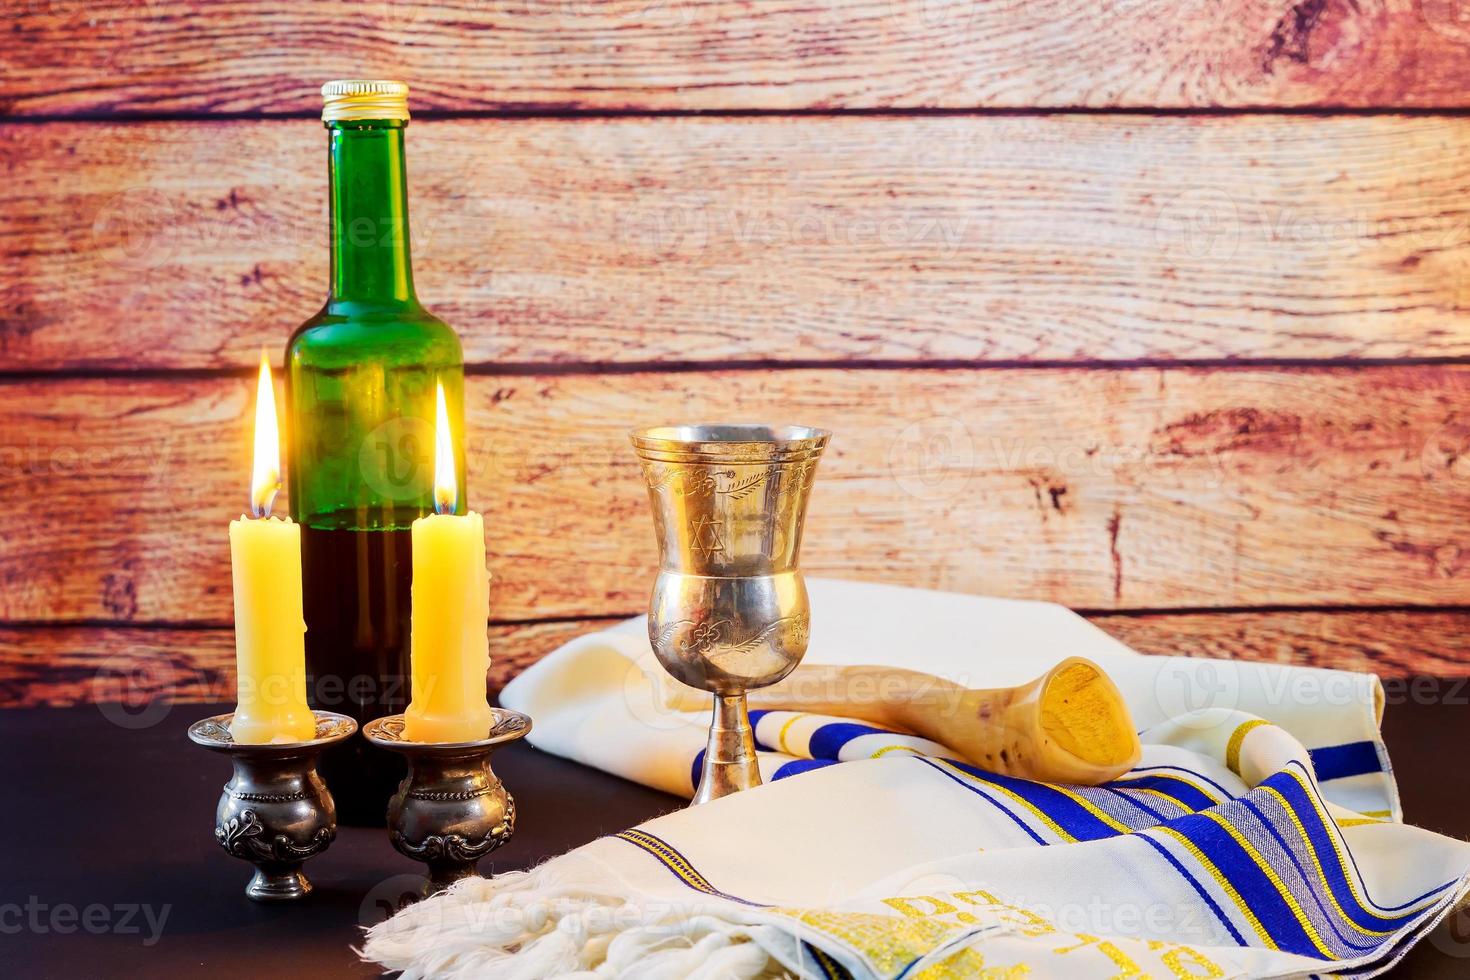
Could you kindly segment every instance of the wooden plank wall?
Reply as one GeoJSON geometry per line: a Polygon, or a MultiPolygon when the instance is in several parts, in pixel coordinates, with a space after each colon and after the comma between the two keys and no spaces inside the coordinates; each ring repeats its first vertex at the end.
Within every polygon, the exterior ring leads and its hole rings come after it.
{"type": "Polygon", "coordinates": [[[641,609],[654,565],[645,503],[622,432],[633,423],[718,415],[799,419],[837,432],[812,505],[805,563],[811,572],[1066,602],[1141,650],[1330,664],[1397,676],[1470,674],[1470,242],[1470,31],[1454,4],[1417,0],[1177,0],[1164,15],[1128,0],[1082,5],[1051,0],[829,0],[816,4],[674,0],[345,2],[28,0],[7,6],[0,75],[0,565],[0,704],[56,704],[165,694],[181,700],[228,699],[232,677],[226,524],[243,497],[252,360],[319,305],[326,272],[325,166],[315,87],[327,77],[405,77],[414,87],[410,177],[419,292],[466,339],[472,494],[490,529],[495,682],[572,636],[641,609]]]}

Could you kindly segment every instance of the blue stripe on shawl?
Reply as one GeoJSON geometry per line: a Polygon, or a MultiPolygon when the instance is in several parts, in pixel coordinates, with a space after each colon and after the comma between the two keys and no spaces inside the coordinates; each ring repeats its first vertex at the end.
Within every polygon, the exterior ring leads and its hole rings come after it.
{"type": "Polygon", "coordinates": [[[1168,850],[1165,846],[1147,832],[1134,835],[1149,844],[1171,864],[1207,905],[1238,945],[1244,947],[1249,945],[1210,894],[1168,850]]]}
{"type": "MultiPolygon", "coordinates": [[[[1359,881],[1364,883],[1364,895],[1374,908],[1382,912],[1396,912],[1418,904],[1456,884],[1457,879],[1452,879],[1416,897],[1398,905],[1387,906],[1374,900],[1366,891],[1366,881],[1357,865],[1355,858],[1350,849],[1345,851],[1347,859],[1351,863],[1359,881]]],[[[1288,763],[1288,768],[1296,768],[1310,783],[1311,775],[1300,763],[1293,760],[1288,763]]],[[[1311,791],[1322,811],[1327,813],[1327,804],[1314,785],[1311,791]]]]}
{"type": "Polygon", "coordinates": [[[1381,772],[1382,765],[1376,744],[1370,740],[1312,749],[1309,754],[1318,780],[1323,781],[1381,772]]]}
{"type": "Polygon", "coordinates": [[[801,946],[803,960],[810,959],[820,971],[824,980],[851,980],[851,975],[848,970],[822,950],[803,939],[801,946]]]}
{"type": "Polygon", "coordinates": [[[1127,794],[1129,790],[1150,789],[1161,793],[1176,801],[1183,808],[1195,812],[1218,804],[1195,786],[1178,777],[1163,775],[1150,775],[1132,778],[1121,779],[1107,785],[1111,788],[1127,794]]]}
{"type": "Polygon", "coordinates": [[[1236,795],[1203,773],[1180,766],[1174,765],[1136,766],[1125,775],[1130,775],[1137,773],[1171,771],[1178,772],[1208,784],[1217,790],[1225,798],[1232,798],[1236,795]]]}
{"type": "Polygon", "coordinates": [[[939,772],[947,778],[990,803],[1007,816],[1035,841],[1039,844],[1044,845],[1049,843],[1033,830],[1028,824],[1002,803],[986,793],[979,787],[962,779],[938,764],[925,757],[919,756],[919,760],[939,772]]]}
{"type": "Polygon", "coordinates": [[[772,775],[772,781],[778,780],[812,770],[824,768],[839,764],[836,760],[818,759],[795,759],[780,766],[772,775]]]}
{"type": "Polygon", "coordinates": [[[718,889],[680,852],[665,840],[640,828],[634,827],[611,836],[611,839],[622,840],[637,847],[656,859],[684,884],[694,890],[749,906],[765,908],[769,906],[741,898],[718,889]]]}
{"type": "Polygon", "coordinates": [[[1280,892],[1261,866],[1248,854],[1225,828],[1206,816],[1190,815],[1172,822],[1169,827],[1189,839],[1231,884],[1266,932],[1281,950],[1322,960],[1322,954],[1280,892]]]}
{"type": "Polygon", "coordinates": [[[1169,818],[1152,807],[1141,801],[1142,794],[1130,794],[1125,790],[1109,785],[1101,788],[1122,799],[1130,805],[1146,813],[1160,823],[1167,822],[1169,818]]]}
{"type": "Polygon", "coordinates": [[[1118,836],[1119,831],[1099,819],[1076,801],[1049,784],[1029,781],[998,774],[964,763],[955,762],[953,766],[979,779],[1003,787],[1044,813],[1066,832],[1078,841],[1101,839],[1118,836]]]}
{"type": "Polygon", "coordinates": [[[866,725],[849,722],[835,722],[820,726],[812,734],[809,741],[809,755],[814,759],[828,759],[836,761],[840,758],[840,751],[849,742],[859,737],[872,734],[893,735],[893,732],[866,725]]]}
{"type": "MultiPolygon", "coordinates": [[[[1354,938],[1350,938],[1339,926],[1340,917],[1325,903],[1320,893],[1319,882],[1315,875],[1310,875],[1280,833],[1259,808],[1257,803],[1250,798],[1244,797],[1239,801],[1257,817],[1284,853],[1306,885],[1305,889],[1311,896],[1316,907],[1339,941],[1360,955],[1376,949],[1385,937],[1376,938],[1354,934],[1354,938]]],[[[1351,898],[1345,903],[1339,894],[1339,903],[1354,921],[1358,921],[1354,911],[1355,902],[1351,898]]],[[[1332,876],[1325,862],[1323,866],[1330,882],[1332,876]]],[[[1366,928],[1373,928],[1373,924],[1358,922],[1366,928]]],[[[1291,889],[1293,895],[1298,894],[1298,889],[1291,889]]]]}
{"type": "MultiPolygon", "coordinates": [[[[1260,784],[1274,789],[1284,797],[1306,831],[1311,848],[1317,855],[1323,866],[1323,873],[1334,896],[1353,922],[1368,929],[1389,930],[1396,928],[1418,917],[1421,913],[1407,912],[1396,915],[1375,916],[1354,897],[1347,876],[1347,869],[1341,864],[1329,830],[1324,825],[1313,801],[1306,793],[1299,782],[1284,770],[1267,778],[1260,784]]],[[[1275,833],[1274,827],[1262,817],[1264,823],[1275,833]]],[[[1383,912],[1398,912],[1401,907],[1383,912]]],[[[1314,874],[1310,880],[1317,881],[1314,874]]]]}

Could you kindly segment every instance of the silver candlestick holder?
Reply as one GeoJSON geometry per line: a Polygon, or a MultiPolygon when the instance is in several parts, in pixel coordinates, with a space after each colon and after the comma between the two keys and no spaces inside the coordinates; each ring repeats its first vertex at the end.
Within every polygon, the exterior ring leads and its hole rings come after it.
{"type": "Polygon", "coordinates": [[[388,804],[387,818],[391,844],[402,854],[427,865],[429,874],[424,890],[425,896],[443,889],[461,879],[478,875],[477,862],[510,839],[515,829],[515,802],[491,768],[491,756],[495,749],[524,737],[533,727],[528,715],[493,706],[491,725],[483,739],[452,743],[425,743],[406,740],[404,716],[398,713],[366,723],[363,734],[371,744],[406,756],[409,772],[388,804]]]}
{"type": "Polygon", "coordinates": [[[215,838],[228,854],[254,864],[256,871],[246,888],[247,897],[260,902],[283,902],[303,899],[313,888],[301,868],[306,860],[326,850],[337,834],[335,803],[316,769],[316,761],[323,749],[347,739],[358,729],[355,721],[343,715],[315,710],[316,732],[312,740],[277,744],[238,744],[229,732],[233,713],[202,719],[189,726],[188,737],[196,744],[230,757],[235,773],[224,787],[216,809],[215,838]]]}

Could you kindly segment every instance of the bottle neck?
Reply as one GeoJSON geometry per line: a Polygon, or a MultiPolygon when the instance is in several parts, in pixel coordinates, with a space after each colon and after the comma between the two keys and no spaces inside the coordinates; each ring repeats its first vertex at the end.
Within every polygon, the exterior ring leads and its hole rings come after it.
{"type": "Polygon", "coordinates": [[[328,305],[339,303],[392,306],[417,305],[411,270],[404,141],[405,123],[399,120],[373,120],[328,123],[331,227],[331,292],[328,305]]]}

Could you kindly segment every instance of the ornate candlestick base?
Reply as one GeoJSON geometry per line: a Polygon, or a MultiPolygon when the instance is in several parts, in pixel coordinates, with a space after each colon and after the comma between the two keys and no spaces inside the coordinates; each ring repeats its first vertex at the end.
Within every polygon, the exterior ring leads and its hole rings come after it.
{"type": "Polygon", "coordinates": [[[428,865],[429,877],[424,894],[432,894],[465,877],[478,875],[477,861],[509,840],[515,825],[515,803],[489,765],[491,754],[497,747],[524,737],[531,729],[531,719],[519,712],[492,707],[492,723],[485,739],[454,743],[419,743],[404,739],[404,716],[400,714],[377,719],[364,726],[364,735],[370,743],[406,756],[410,772],[389,803],[387,818],[391,843],[403,855],[428,865]]]}
{"type": "Polygon", "coordinates": [[[235,774],[224,787],[216,810],[215,837],[228,854],[255,864],[256,872],[246,888],[247,897],[260,902],[296,901],[308,895],[313,887],[300,868],[307,859],[325,850],[337,835],[335,805],[316,769],[316,759],[324,748],[350,737],[357,729],[355,721],[343,715],[314,710],[317,723],[315,739],[302,742],[274,744],[241,744],[234,741],[228,729],[234,714],[219,715],[196,722],[188,728],[189,738],[198,745],[230,756],[235,774]]]}

